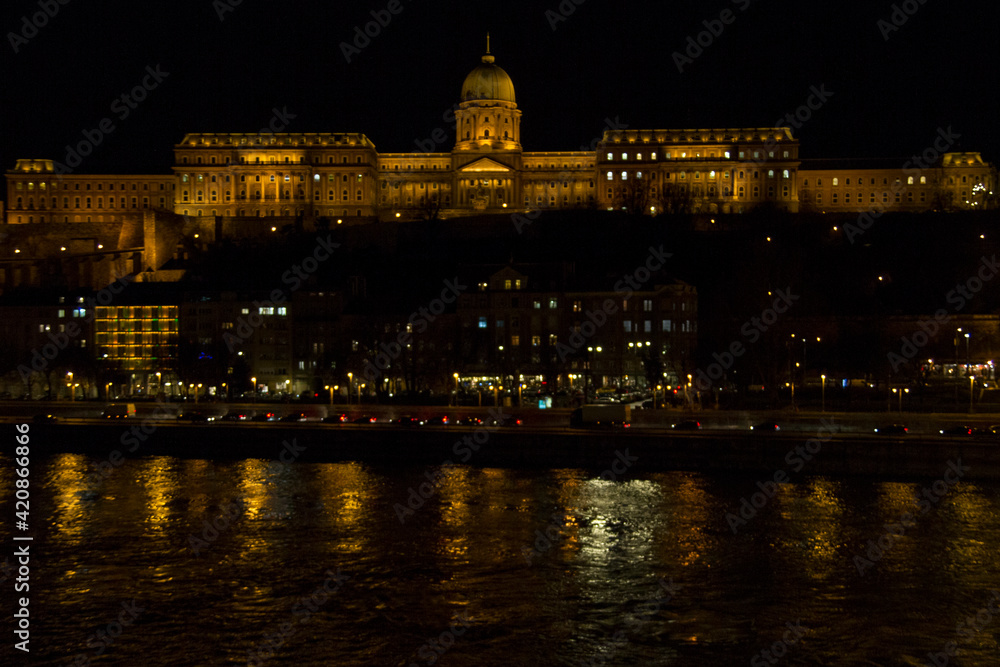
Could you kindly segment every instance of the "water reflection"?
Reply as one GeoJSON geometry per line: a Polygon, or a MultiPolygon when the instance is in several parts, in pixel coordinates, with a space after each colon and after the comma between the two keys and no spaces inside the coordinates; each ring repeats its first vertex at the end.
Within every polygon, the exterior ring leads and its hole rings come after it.
{"type": "MultiPolygon", "coordinates": [[[[734,533],[726,517],[758,489],[755,479],[711,477],[694,473],[635,474],[614,483],[577,469],[529,471],[456,467],[384,470],[356,463],[292,464],[258,460],[223,462],[154,457],[126,460],[96,486],[87,481],[96,460],[77,455],[60,455],[35,463],[32,503],[45,551],[39,565],[38,613],[48,624],[38,640],[41,660],[62,663],[84,650],[86,638],[121,601],[140,595],[149,608],[141,633],[131,633],[113,647],[111,662],[165,664],[193,646],[210,647],[191,657],[191,664],[225,664],[211,650],[236,661],[290,615],[294,602],[314,590],[329,568],[351,574],[351,581],[283,646],[274,664],[427,664],[415,652],[465,613],[470,627],[440,663],[462,665],[578,663],[592,655],[605,655],[611,664],[741,664],[780,637],[785,622],[798,619],[811,630],[787,664],[916,664],[953,637],[956,619],[983,606],[983,590],[1000,587],[996,545],[1000,543],[1000,486],[959,483],[889,547],[864,577],[851,561],[907,512],[920,513],[913,500],[923,484],[815,477],[782,486],[734,533]],[[640,611],[660,589],[660,580],[680,585],[676,596],[647,617],[640,611]],[[438,481],[402,519],[398,510],[428,478],[438,481]],[[192,551],[192,537],[204,542],[199,554],[192,551]],[[240,511],[219,522],[234,502],[240,511]]],[[[963,645],[965,664],[983,664],[997,649],[995,633],[963,645]]],[[[0,510],[11,516],[13,488],[9,459],[0,459],[0,510]]]]}

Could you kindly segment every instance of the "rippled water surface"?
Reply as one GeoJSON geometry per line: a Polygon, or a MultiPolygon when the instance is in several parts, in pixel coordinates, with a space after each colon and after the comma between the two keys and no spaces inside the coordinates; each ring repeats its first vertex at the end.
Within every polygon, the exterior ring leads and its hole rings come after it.
{"type": "MultiPolygon", "coordinates": [[[[953,640],[961,651],[951,665],[999,665],[1000,610],[974,632],[955,625],[988,605],[1000,584],[1000,485],[959,482],[923,514],[913,499],[927,483],[812,477],[785,485],[734,534],[727,517],[757,490],[754,477],[711,477],[693,473],[643,473],[637,464],[620,481],[609,482],[579,470],[527,471],[467,468],[382,468],[359,464],[290,464],[258,460],[231,462],[153,457],[127,460],[99,484],[91,478],[96,458],[67,454],[32,462],[31,664],[214,665],[696,665],[769,664],[762,649],[781,665],[922,665],[953,640]],[[886,551],[861,576],[856,560],[908,511],[915,516],[899,537],[882,539],[886,551]]],[[[11,459],[0,456],[0,533],[11,546],[14,489],[11,459]]],[[[12,575],[8,573],[3,595],[8,610],[12,575]]],[[[8,630],[3,655],[11,655],[8,630]]]]}

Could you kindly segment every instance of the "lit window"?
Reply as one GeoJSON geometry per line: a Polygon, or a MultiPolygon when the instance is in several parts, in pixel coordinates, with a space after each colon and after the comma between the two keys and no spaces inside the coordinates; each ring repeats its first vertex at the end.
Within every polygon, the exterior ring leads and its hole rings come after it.
{"type": "Polygon", "coordinates": [[[536,347],[540,346],[540,336],[532,336],[532,347],[536,347]]]}
{"type": "Polygon", "coordinates": [[[484,316],[480,316],[478,320],[478,328],[482,329],[486,329],[488,325],[487,322],[487,318],[484,316]]]}
{"type": "Polygon", "coordinates": [[[287,314],[287,307],[278,307],[277,310],[277,314],[281,316],[286,316],[287,314]]]}
{"type": "Polygon", "coordinates": [[[550,298],[549,301],[549,307],[550,309],[554,309],[558,307],[558,302],[556,298],[550,298]]]}
{"type": "Polygon", "coordinates": [[[839,184],[839,179],[836,177],[835,176],[832,180],[833,187],[834,186],[838,186],[839,184]]]}

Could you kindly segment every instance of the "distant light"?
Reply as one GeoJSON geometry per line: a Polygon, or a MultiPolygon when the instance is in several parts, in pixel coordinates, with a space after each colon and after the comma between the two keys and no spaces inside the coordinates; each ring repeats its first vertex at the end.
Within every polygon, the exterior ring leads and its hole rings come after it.
{"type": "Polygon", "coordinates": [[[767,237],[766,240],[767,242],[771,242],[771,237],[767,237]]]}
{"type": "Polygon", "coordinates": [[[401,213],[397,212],[395,215],[396,218],[400,218],[401,217],[401,213]]]}
{"type": "Polygon", "coordinates": [[[195,233],[194,236],[194,238],[198,239],[200,235],[197,233],[195,233]]]}
{"type": "Polygon", "coordinates": [[[14,254],[19,254],[21,252],[20,249],[15,248],[14,252],[16,253],[14,254]]]}
{"type": "Polygon", "coordinates": [[[337,222],[338,225],[343,223],[343,220],[342,219],[338,219],[337,222]]]}
{"type": "Polygon", "coordinates": [[[833,229],[833,231],[838,231],[838,227],[836,226],[834,226],[833,229]]]}
{"type": "Polygon", "coordinates": [[[271,229],[272,232],[275,232],[276,231],[276,227],[274,226],[272,226],[271,229]]]}
{"type": "Polygon", "coordinates": [[[97,247],[99,249],[103,249],[103,244],[98,244],[97,247]]]}
{"type": "Polygon", "coordinates": [[[66,247],[64,246],[63,246],[59,249],[62,251],[66,251],[66,247]]]}

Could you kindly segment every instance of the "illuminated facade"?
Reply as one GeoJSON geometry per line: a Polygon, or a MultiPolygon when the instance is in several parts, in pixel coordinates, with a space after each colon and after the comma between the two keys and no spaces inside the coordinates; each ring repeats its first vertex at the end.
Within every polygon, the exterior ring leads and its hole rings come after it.
{"type": "Polygon", "coordinates": [[[996,172],[976,153],[945,153],[923,171],[905,170],[903,161],[875,166],[832,160],[799,160],[799,143],[788,127],[606,131],[595,151],[524,152],[520,140],[521,115],[511,79],[489,53],[465,79],[455,114],[455,144],[449,153],[379,153],[366,135],[345,133],[258,134],[188,133],[174,149],[175,162],[172,175],[61,175],[51,159],[19,160],[7,176],[7,222],[15,224],[58,222],[112,222],[151,208],[192,216],[329,218],[349,222],[551,209],[588,208],[660,212],[739,213],[765,203],[789,210],[864,211],[877,204],[892,210],[918,211],[939,208],[973,208],[986,202],[986,194],[996,189],[996,172]]]}
{"type": "Polygon", "coordinates": [[[138,305],[134,306],[97,306],[94,327],[96,358],[105,360],[121,371],[146,374],[161,371],[166,372],[175,366],[177,358],[177,343],[179,330],[177,305],[138,305]]]}

